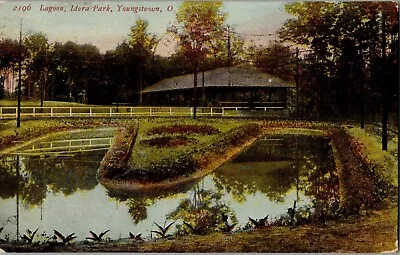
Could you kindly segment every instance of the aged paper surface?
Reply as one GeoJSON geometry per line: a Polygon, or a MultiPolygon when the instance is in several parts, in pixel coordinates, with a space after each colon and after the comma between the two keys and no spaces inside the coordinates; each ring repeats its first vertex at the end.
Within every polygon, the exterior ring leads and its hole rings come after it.
{"type": "Polygon", "coordinates": [[[397,229],[399,69],[398,64],[399,32],[397,3],[391,2],[198,1],[74,1],[22,1],[0,0],[0,248],[8,252],[275,252],[384,252],[397,250],[397,229]]]}

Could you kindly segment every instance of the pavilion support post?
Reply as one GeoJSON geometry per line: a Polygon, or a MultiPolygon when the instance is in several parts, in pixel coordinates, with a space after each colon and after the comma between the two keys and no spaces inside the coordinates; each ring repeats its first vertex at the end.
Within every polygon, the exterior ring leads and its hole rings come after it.
{"type": "Polygon", "coordinates": [[[269,88],[268,91],[268,101],[271,105],[272,99],[272,88],[269,88]]]}

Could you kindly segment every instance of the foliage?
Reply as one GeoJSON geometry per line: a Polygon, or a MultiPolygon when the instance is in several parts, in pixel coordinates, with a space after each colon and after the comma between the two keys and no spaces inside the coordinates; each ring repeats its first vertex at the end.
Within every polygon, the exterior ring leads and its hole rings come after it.
{"type": "Polygon", "coordinates": [[[22,235],[21,238],[22,239],[28,243],[30,244],[32,243],[35,236],[38,230],[38,228],[33,232],[29,229],[26,230],[26,234],[22,235]]]}
{"type": "Polygon", "coordinates": [[[78,102],[88,103],[91,96],[90,94],[96,92],[90,87],[95,83],[99,82],[98,72],[101,58],[99,49],[91,44],[86,44],[80,45],[70,41],[63,43],[56,43],[51,47],[53,48],[52,52],[48,57],[50,64],[49,69],[51,77],[51,83],[49,84],[48,93],[45,98],[49,98],[52,100],[60,100],[78,102]]]}
{"type": "Polygon", "coordinates": [[[250,217],[249,216],[249,220],[253,225],[255,229],[261,229],[266,227],[268,223],[268,221],[269,215],[265,216],[264,218],[260,219],[254,219],[250,217]]]}
{"type": "MultiPolygon", "coordinates": [[[[4,229],[3,225],[1,228],[0,226],[0,235],[4,229]]],[[[0,240],[0,242],[3,242],[4,241],[1,237],[0,240]]]]}
{"type": "Polygon", "coordinates": [[[47,79],[48,72],[48,68],[47,55],[50,51],[50,46],[48,40],[45,35],[40,33],[36,33],[27,36],[24,41],[24,44],[26,51],[24,62],[24,64],[26,67],[24,77],[24,84],[27,89],[25,89],[25,93],[26,97],[31,97],[36,95],[36,93],[41,96],[44,91],[44,87],[47,79]]]}
{"type": "Polygon", "coordinates": [[[120,130],[116,136],[115,141],[106,154],[100,164],[100,167],[98,171],[98,176],[101,178],[112,178],[125,172],[127,165],[138,130],[138,124],[134,125],[129,125],[126,129],[120,130]]]}
{"type": "Polygon", "coordinates": [[[98,242],[102,241],[104,239],[102,239],[104,235],[110,231],[111,230],[107,230],[103,232],[102,232],[98,235],[94,232],[93,231],[89,231],[91,235],[91,237],[86,237],[87,240],[90,240],[98,242]]]}
{"type": "Polygon", "coordinates": [[[393,138],[388,144],[388,151],[381,150],[381,131],[378,131],[378,133],[373,133],[374,126],[367,125],[364,129],[357,127],[348,128],[347,132],[354,137],[356,143],[358,148],[358,154],[363,157],[366,162],[371,166],[377,169],[374,170],[382,173],[382,178],[388,179],[388,182],[392,182],[395,186],[398,186],[398,156],[396,156],[398,149],[398,137],[396,134],[393,138]]]}
{"type": "Polygon", "coordinates": [[[199,2],[185,1],[179,8],[176,15],[176,19],[179,24],[178,26],[173,26],[170,28],[171,32],[179,38],[180,46],[184,51],[189,63],[193,63],[196,69],[201,54],[205,47],[211,43],[216,42],[221,38],[223,31],[222,26],[225,20],[225,14],[221,12],[222,2],[199,2]]]}
{"type": "Polygon", "coordinates": [[[231,233],[236,225],[238,224],[236,223],[230,224],[227,220],[224,224],[226,225],[222,227],[220,227],[220,230],[224,232],[225,233],[231,233]]]}
{"type": "Polygon", "coordinates": [[[161,226],[155,222],[155,225],[160,229],[158,230],[153,230],[150,232],[155,233],[161,238],[167,238],[173,236],[169,234],[166,233],[170,230],[170,228],[175,222],[176,221],[172,222],[166,226],[164,224],[164,227],[161,226]]]}
{"type": "Polygon", "coordinates": [[[19,50],[19,44],[16,40],[8,39],[1,39],[0,42],[0,47],[2,50],[0,53],[0,70],[4,68],[11,68],[16,64],[18,60],[19,50]]]}
{"type": "Polygon", "coordinates": [[[77,237],[73,235],[76,233],[72,233],[67,236],[66,237],[56,230],[54,230],[55,238],[60,242],[65,245],[70,244],[70,242],[76,238],[77,237]]]}
{"type": "Polygon", "coordinates": [[[177,225],[177,235],[186,235],[192,233],[198,235],[204,235],[224,229],[227,224],[230,225],[228,221],[228,216],[231,216],[232,224],[238,223],[234,213],[227,203],[221,202],[222,192],[218,190],[217,191],[201,188],[200,184],[196,184],[190,192],[188,198],[181,200],[178,207],[172,212],[168,216],[169,219],[179,220],[183,220],[183,225],[177,225]]]}
{"type": "Polygon", "coordinates": [[[173,26],[169,28],[170,32],[178,39],[180,49],[182,50],[186,59],[186,63],[192,67],[194,72],[193,85],[194,88],[193,103],[195,105],[193,118],[196,119],[196,105],[198,100],[197,93],[197,78],[199,63],[201,59],[205,59],[206,48],[208,44],[212,48],[223,36],[223,25],[226,15],[221,10],[222,2],[214,1],[185,1],[180,6],[176,14],[177,26],[173,26]]]}
{"type": "Polygon", "coordinates": [[[342,128],[340,129],[332,129],[329,133],[333,144],[338,150],[338,156],[342,164],[339,178],[343,186],[340,191],[340,213],[346,216],[359,213],[362,208],[374,208],[379,207],[394,196],[394,191],[395,189],[392,184],[383,178],[380,173],[373,165],[370,165],[366,156],[362,152],[360,144],[355,140],[342,128]]]}
{"type": "Polygon", "coordinates": [[[151,53],[156,43],[156,39],[155,35],[147,33],[148,26],[148,22],[144,20],[140,19],[136,20],[135,25],[131,27],[130,33],[129,36],[129,43],[132,47],[137,48],[143,48],[143,49],[147,54],[151,53]]]}
{"type": "MultiPolygon", "coordinates": [[[[193,226],[192,224],[185,222],[183,222],[185,226],[186,226],[190,229],[193,234],[205,234],[204,230],[208,226],[204,224],[204,220],[202,221],[200,221],[193,226]]],[[[204,217],[203,219],[205,219],[204,217]]]]}
{"type": "Polygon", "coordinates": [[[292,229],[293,228],[296,226],[296,199],[293,204],[293,207],[292,208],[288,208],[287,213],[288,214],[290,218],[289,223],[292,229]]]}
{"type": "Polygon", "coordinates": [[[143,241],[142,236],[141,238],[141,233],[140,233],[136,235],[131,232],[129,232],[129,237],[135,241],[143,241]]]}
{"type": "Polygon", "coordinates": [[[277,42],[272,42],[267,47],[257,46],[250,46],[248,50],[249,57],[251,61],[253,61],[255,66],[260,68],[264,71],[275,76],[287,81],[294,81],[295,56],[288,46],[286,46],[281,43],[277,42]]]}
{"type": "Polygon", "coordinates": [[[392,101],[399,100],[388,95],[397,95],[398,73],[398,36],[392,36],[398,33],[397,7],[394,3],[370,2],[298,2],[285,5],[286,11],[295,17],[287,20],[279,32],[280,37],[285,41],[291,42],[304,46],[312,51],[303,55],[304,60],[300,64],[300,99],[304,113],[316,113],[323,118],[326,114],[340,116],[347,115],[362,111],[361,107],[369,108],[369,111],[376,111],[375,108],[387,100],[392,101]],[[386,36],[388,57],[384,60],[382,56],[382,29],[383,25],[387,32],[386,36]],[[383,84],[388,84],[388,94],[384,96],[382,88],[383,84]],[[382,16],[386,16],[386,22],[384,23],[382,16]]]}

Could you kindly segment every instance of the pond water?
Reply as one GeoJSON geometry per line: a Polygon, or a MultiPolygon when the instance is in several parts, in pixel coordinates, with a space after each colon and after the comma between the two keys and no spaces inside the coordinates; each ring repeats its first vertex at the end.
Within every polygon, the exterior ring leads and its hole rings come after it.
{"type": "Polygon", "coordinates": [[[155,222],[161,225],[174,221],[173,231],[183,231],[182,221],[191,223],[202,222],[210,226],[215,225],[214,231],[222,224],[222,218],[226,216],[231,223],[237,223],[237,227],[245,228],[250,218],[259,219],[269,215],[269,220],[284,215],[296,200],[297,207],[314,207],[319,204],[328,204],[337,199],[338,180],[336,174],[329,140],[321,137],[291,135],[279,136],[266,136],[207,176],[178,190],[167,192],[161,195],[121,194],[109,191],[96,181],[96,174],[99,164],[107,149],[100,146],[92,146],[82,139],[93,138],[92,145],[101,138],[111,137],[110,130],[89,133],[73,133],[52,139],[55,149],[50,149],[45,140],[38,143],[20,148],[17,153],[0,157],[0,226],[5,227],[0,235],[0,239],[16,240],[18,231],[22,235],[28,228],[32,230],[39,228],[38,233],[53,235],[53,228],[66,235],[74,232],[78,240],[85,240],[91,230],[97,233],[110,229],[107,236],[113,239],[128,237],[130,232],[150,238],[151,230],[156,230],[155,222]],[[79,143],[86,147],[81,153],[77,148],[79,143]],[[37,148],[45,148],[45,154],[38,154],[37,148]]]}

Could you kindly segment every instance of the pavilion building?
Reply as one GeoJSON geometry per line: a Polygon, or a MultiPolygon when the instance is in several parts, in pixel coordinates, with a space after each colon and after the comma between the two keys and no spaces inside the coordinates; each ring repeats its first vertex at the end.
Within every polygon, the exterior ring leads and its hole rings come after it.
{"type": "MultiPolygon", "coordinates": [[[[198,73],[197,92],[198,106],[243,107],[255,107],[286,108],[288,99],[288,90],[295,89],[295,84],[290,83],[262,71],[251,65],[248,64],[229,67],[225,67],[198,73]]],[[[143,105],[160,106],[192,106],[194,87],[194,74],[187,74],[162,80],[151,86],[145,88],[142,92],[143,105]]]]}

